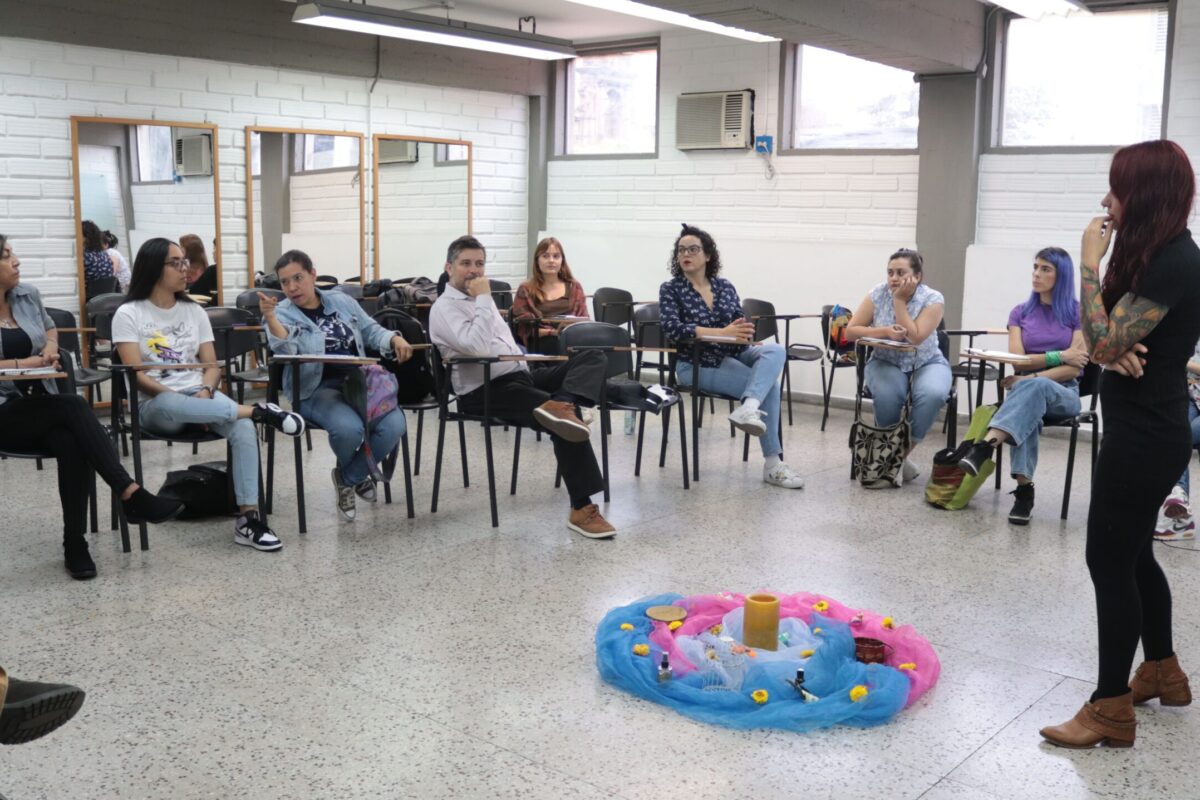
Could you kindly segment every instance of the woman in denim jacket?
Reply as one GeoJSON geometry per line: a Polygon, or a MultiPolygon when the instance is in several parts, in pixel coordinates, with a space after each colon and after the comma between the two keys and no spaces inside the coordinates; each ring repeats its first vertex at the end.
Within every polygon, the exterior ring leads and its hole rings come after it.
{"type": "MultiPolygon", "coordinates": [[[[300,250],[285,252],[275,264],[275,272],[288,299],[281,302],[259,293],[261,308],[271,351],[283,355],[326,355],[365,356],[367,345],[385,355],[392,352],[400,363],[411,358],[412,348],[399,333],[387,330],[366,314],[356,300],[339,292],[322,292],[315,287],[316,273],[310,258],[300,250]]],[[[353,521],[356,515],[355,495],[374,503],[377,495],[363,446],[366,439],[365,421],[344,396],[345,380],[358,366],[314,363],[300,365],[300,414],[326,430],[338,464],[331,473],[337,493],[339,514],[344,521],[353,521]]],[[[372,423],[369,442],[372,453],[380,456],[392,452],[407,429],[403,411],[397,408],[372,423]]],[[[283,390],[288,397],[292,397],[292,370],[283,371],[283,390]]]]}

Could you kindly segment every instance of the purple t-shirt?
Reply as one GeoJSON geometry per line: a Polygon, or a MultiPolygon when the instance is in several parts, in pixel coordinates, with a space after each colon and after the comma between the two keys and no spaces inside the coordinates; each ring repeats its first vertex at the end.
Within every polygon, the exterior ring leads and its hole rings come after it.
{"type": "Polygon", "coordinates": [[[1026,354],[1041,354],[1054,350],[1065,350],[1069,348],[1075,331],[1080,328],[1078,304],[1070,326],[1065,326],[1058,321],[1053,312],[1052,306],[1040,303],[1029,313],[1023,315],[1024,303],[1016,306],[1009,315],[1008,327],[1016,326],[1020,328],[1023,347],[1026,354]]]}

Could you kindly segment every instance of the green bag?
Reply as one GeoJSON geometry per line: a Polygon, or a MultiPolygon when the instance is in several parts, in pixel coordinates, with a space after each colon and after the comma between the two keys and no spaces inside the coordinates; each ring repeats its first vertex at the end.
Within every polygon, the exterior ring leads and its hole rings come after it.
{"type": "Polygon", "coordinates": [[[945,449],[935,454],[930,477],[925,490],[925,500],[932,505],[949,510],[959,510],[966,507],[972,497],[994,472],[996,464],[990,459],[986,461],[977,475],[971,476],[959,467],[958,463],[972,445],[981,440],[987,431],[991,420],[998,409],[996,404],[981,406],[975,410],[963,440],[956,449],[945,449]]]}

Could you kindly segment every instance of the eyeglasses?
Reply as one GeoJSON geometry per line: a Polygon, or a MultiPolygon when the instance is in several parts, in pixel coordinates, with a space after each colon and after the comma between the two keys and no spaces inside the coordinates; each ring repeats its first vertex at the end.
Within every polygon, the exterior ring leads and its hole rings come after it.
{"type": "Polygon", "coordinates": [[[681,246],[677,247],[676,251],[678,255],[697,255],[703,251],[703,247],[699,245],[690,245],[688,246],[681,246]]]}
{"type": "Polygon", "coordinates": [[[168,259],[164,264],[165,265],[179,271],[186,271],[190,266],[190,261],[185,258],[168,259]]]}

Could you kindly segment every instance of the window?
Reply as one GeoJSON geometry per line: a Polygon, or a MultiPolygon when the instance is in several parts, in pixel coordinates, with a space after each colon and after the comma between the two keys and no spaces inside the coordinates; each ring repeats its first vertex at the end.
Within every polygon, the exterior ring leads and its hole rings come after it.
{"type": "Polygon", "coordinates": [[[136,153],[138,182],[170,182],[174,180],[174,145],[171,127],[166,126],[140,125],[136,127],[136,153]]]}
{"type": "Polygon", "coordinates": [[[580,155],[654,153],[657,146],[658,51],[656,44],[612,49],[583,52],[565,64],[565,90],[562,95],[564,113],[561,118],[564,134],[560,147],[560,154],[580,155]]]}
{"type": "Polygon", "coordinates": [[[455,165],[464,164],[468,161],[469,147],[465,145],[457,145],[437,144],[435,147],[435,165],[455,165]]]}
{"type": "Polygon", "coordinates": [[[793,148],[875,149],[915,149],[917,145],[919,87],[910,72],[808,45],[799,45],[795,50],[792,144],[793,148]]]}
{"type": "Polygon", "coordinates": [[[251,171],[252,177],[261,177],[261,134],[257,132],[253,132],[250,137],[251,147],[251,171]]]}
{"type": "Polygon", "coordinates": [[[1168,16],[1166,8],[1155,8],[1066,16],[1047,16],[1040,20],[1014,19],[1008,23],[1004,57],[1003,110],[999,144],[1006,146],[1099,146],[1124,144],[1161,137],[1168,16]]]}
{"type": "Polygon", "coordinates": [[[359,164],[359,142],[357,137],[316,134],[297,134],[295,138],[295,172],[335,169],[357,169],[359,164]]]}

